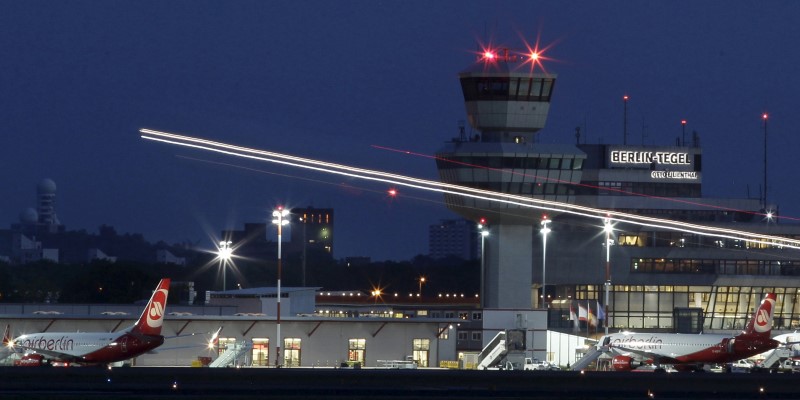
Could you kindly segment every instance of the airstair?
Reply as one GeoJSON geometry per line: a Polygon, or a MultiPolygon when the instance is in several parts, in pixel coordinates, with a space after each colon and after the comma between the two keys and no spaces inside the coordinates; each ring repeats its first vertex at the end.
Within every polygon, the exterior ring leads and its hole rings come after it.
{"type": "Polygon", "coordinates": [[[483,370],[494,366],[502,361],[507,352],[506,343],[506,332],[499,332],[481,352],[478,357],[477,370],[483,370]]]}
{"type": "Polygon", "coordinates": [[[246,354],[252,349],[253,345],[252,341],[246,339],[245,341],[228,344],[225,351],[219,357],[209,364],[209,367],[227,367],[233,364],[237,359],[246,354]]]}
{"type": "Polygon", "coordinates": [[[789,348],[782,347],[774,349],[770,352],[760,365],[763,368],[769,369],[774,367],[777,368],[779,362],[782,360],[793,357],[794,351],[789,348]]]}
{"type": "Polygon", "coordinates": [[[571,370],[575,371],[579,371],[583,370],[589,366],[593,362],[599,358],[604,352],[597,346],[593,346],[592,350],[587,352],[584,356],[579,359],[571,366],[571,370]]]}

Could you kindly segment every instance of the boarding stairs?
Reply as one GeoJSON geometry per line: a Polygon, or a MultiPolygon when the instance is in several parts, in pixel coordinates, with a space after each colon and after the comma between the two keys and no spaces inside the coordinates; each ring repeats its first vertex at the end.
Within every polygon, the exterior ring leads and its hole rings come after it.
{"type": "Polygon", "coordinates": [[[483,370],[496,365],[502,361],[507,352],[506,343],[506,332],[499,332],[481,352],[478,357],[477,370],[483,370]]]}
{"type": "Polygon", "coordinates": [[[794,352],[791,348],[780,347],[782,348],[777,348],[771,351],[763,361],[761,362],[760,367],[768,369],[775,367],[777,367],[780,361],[794,356],[794,352]]]}
{"type": "Polygon", "coordinates": [[[605,352],[598,347],[600,346],[593,346],[593,348],[585,354],[579,359],[571,366],[571,370],[576,371],[580,371],[586,369],[590,364],[598,359],[605,352]]]}
{"type": "Polygon", "coordinates": [[[247,340],[245,341],[228,344],[225,351],[219,357],[209,364],[209,367],[227,367],[234,363],[238,358],[248,353],[252,349],[253,345],[252,341],[247,340]]]}

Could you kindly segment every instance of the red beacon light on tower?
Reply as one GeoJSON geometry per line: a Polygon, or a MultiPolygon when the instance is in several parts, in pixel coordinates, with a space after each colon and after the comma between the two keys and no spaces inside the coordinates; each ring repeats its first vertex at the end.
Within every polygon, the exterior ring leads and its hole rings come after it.
{"type": "MultiPolygon", "coordinates": [[[[496,62],[500,61],[505,62],[517,62],[521,59],[518,55],[510,53],[508,48],[503,48],[499,50],[489,49],[484,50],[480,55],[479,61],[490,62],[496,62]]],[[[531,56],[531,60],[534,60],[533,56],[531,56]]],[[[538,58],[538,53],[535,57],[538,58]]]]}

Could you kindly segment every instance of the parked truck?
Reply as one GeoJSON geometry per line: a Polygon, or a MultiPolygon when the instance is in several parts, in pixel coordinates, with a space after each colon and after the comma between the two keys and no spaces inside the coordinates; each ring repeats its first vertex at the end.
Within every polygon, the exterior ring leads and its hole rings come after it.
{"type": "Polygon", "coordinates": [[[547,361],[543,360],[539,360],[535,358],[525,358],[525,361],[523,369],[525,370],[544,371],[551,371],[560,370],[559,367],[547,361]]]}

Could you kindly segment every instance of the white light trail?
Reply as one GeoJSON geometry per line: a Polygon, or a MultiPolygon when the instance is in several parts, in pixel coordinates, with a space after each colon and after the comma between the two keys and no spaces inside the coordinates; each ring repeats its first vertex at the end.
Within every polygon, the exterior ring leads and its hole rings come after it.
{"type": "Polygon", "coordinates": [[[549,211],[565,213],[602,220],[607,218],[614,221],[678,231],[700,235],[747,241],[754,243],[800,249],[800,240],[738,230],[712,227],[633,214],[594,208],[479,189],[435,181],[420,179],[402,175],[361,168],[239,146],[204,139],[147,129],[140,129],[141,137],[149,140],[239,157],[268,162],[333,174],[431,191],[549,211]]]}

